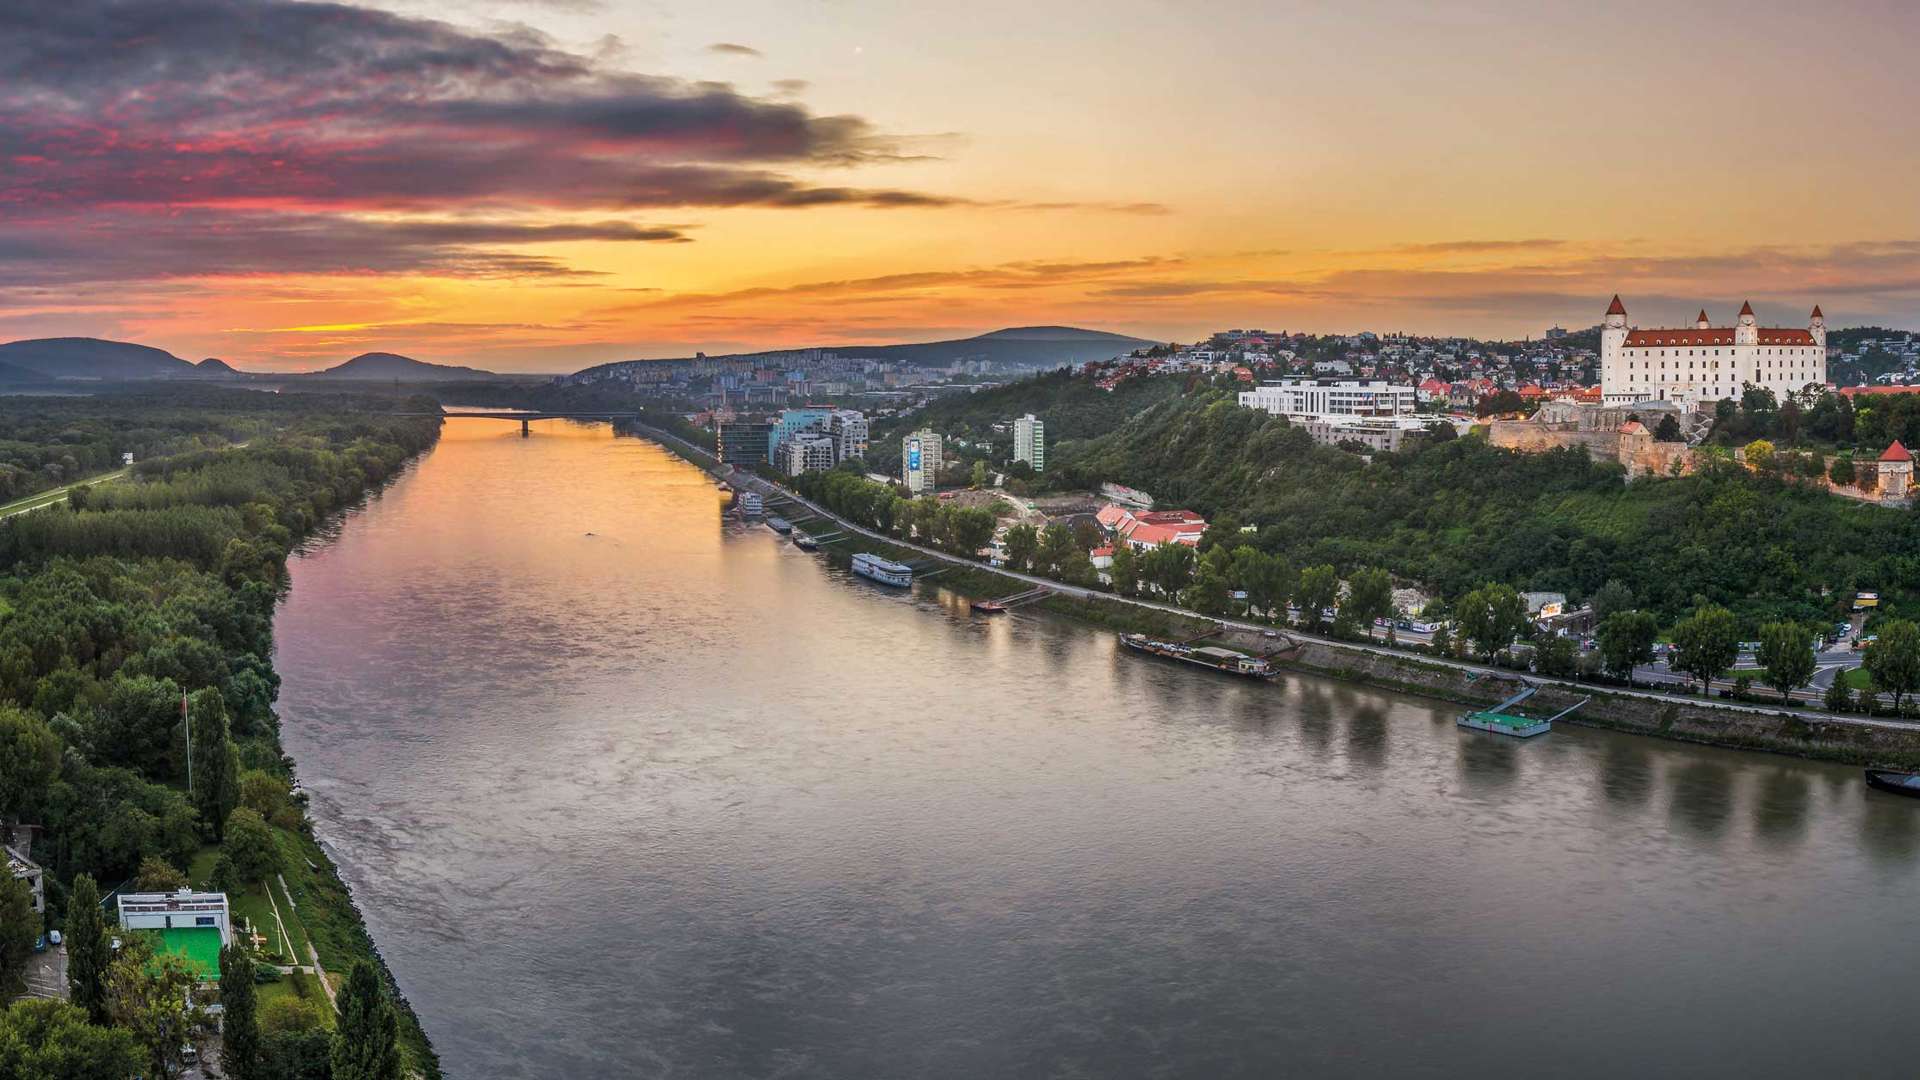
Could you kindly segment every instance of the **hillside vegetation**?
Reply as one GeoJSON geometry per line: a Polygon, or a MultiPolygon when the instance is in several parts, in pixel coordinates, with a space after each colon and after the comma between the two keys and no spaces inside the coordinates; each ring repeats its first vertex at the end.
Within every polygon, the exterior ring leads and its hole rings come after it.
{"type": "MultiPolygon", "coordinates": [[[[1371,460],[1315,445],[1303,430],[1262,412],[1240,407],[1229,391],[1203,388],[1153,405],[1102,435],[1064,440],[1053,449],[1047,485],[1077,489],[1114,481],[1148,490],[1165,506],[1188,506],[1214,517],[1258,526],[1255,545],[1299,564],[1329,563],[1346,572],[1377,565],[1454,598],[1487,581],[1586,597],[1611,580],[1631,588],[1638,604],[1673,620],[1702,598],[1731,608],[1748,624],[1779,617],[1814,621],[1845,607],[1855,588],[1888,593],[1887,610],[1920,609],[1910,590],[1920,566],[1920,523],[1911,512],[1858,504],[1723,464],[1691,477],[1626,480],[1618,464],[1593,461],[1580,449],[1528,455],[1490,447],[1476,438],[1425,443],[1371,460]]],[[[1055,386],[1034,384],[1030,406],[1009,386],[1003,408],[1040,411],[1065,394],[1055,386]]]]}

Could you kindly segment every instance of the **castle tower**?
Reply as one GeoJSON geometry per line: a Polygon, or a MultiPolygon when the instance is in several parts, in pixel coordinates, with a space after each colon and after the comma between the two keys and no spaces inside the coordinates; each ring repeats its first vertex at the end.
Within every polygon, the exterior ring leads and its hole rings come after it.
{"type": "Polygon", "coordinates": [[[1903,499],[1907,497],[1912,476],[1913,464],[1912,456],[1899,441],[1895,439],[1881,455],[1878,462],[1879,492],[1882,500],[1903,499]]]}
{"type": "Polygon", "coordinates": [[[1740,310],[1735,340],[1736,346],[1753,346],[1758,344],[1757,321],[1750,302],[1744,302],[1740,310]]]}
{"type": "Polygon", "coordinates": [[[1626,311],[1617,293],[1607,309],[1600,337],[1600,364],[1603,395],[1616,392],[1615,387],[1624,388],[1626,384],[1626,374],[1622,366],[1624,362],[1622,352],[1627,336],[1626,311]]]}
{"type": "Polygon", "coordinates": [[[1810,333],[1818,347],[1824,350],[1826,345],[1826,329],[1822,312],[1817,303],[1812,310],[1809,328],[1810,333]]]}
{"type": "Polygon", "coordinates": [[[1697,329],[1704,330],[1709,329],[1711,325],[1706,312],[1702,309],[1699,313],[1696,320],[1696,325],[1697,329]]]}

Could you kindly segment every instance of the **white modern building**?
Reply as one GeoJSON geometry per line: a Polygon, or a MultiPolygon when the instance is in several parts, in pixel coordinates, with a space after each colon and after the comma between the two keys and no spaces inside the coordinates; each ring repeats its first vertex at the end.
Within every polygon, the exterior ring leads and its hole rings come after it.
{"type": "Polygon", "coordinates": [[[869,450],[869,422],[862,412],[854,410],[836,410],[829,419],[828,431],[833,439],[835,462],[864,458],[869,450]]]}
{"type": "Polygon", "coordinates": [[[929,429],[923,429],[905,436],[902,443],[902,480],[911,495],[931,494],[937,486],[937,479],[943,463],[941,436],[929,429]]]}
{"type": "Polygon", "coordinates": [[[1030,413],[1014,420],[1014,460],[1028,462],[1036,473],[1045,471],[1045,423],[1030,413]]]}
{"type": "Polygon", "coordinates": [[[232,932],[227,895],[219,892],[195,892],[190,889],[182,889],[176,892],[148,893],[120,893],[117,897],[119,925],[126,930],[214,929],[219,932],[222,946],[232,944],[232,932]]]}
{"type": "Polygon", "coordinates": [[[1703,309],[1692,327],[1667,329],[1629,328],[1625,306],[1616,294],[1608,308],[1601,334],[1601,384],[1604,404],[1615,405],[1647,400],[1667,400],[1689,405],[1740,397],[1747,384],[1768,389],[1781,401],[1810,384],[1825,384],[1827,377],[1826,329],[1820,307],[1814,305],[1807,329],[1759,327],[1750,303],[1741,307],[1735,327],[1714,327],[1703,309]]]}
{"type": "Polygon", "coordinates": [[[780,452],[780,466],[790,476],[797,476],[807,472],[829,470],[835,465],[835,441],[829,434],[803,433],[789,437],[782,445],[780,452]]]}
{"type": "Polygon", "coordinates": [[[1269,383],[1239,394],[1239,404],[1289,418],[1364,417],[1410,416],[1416,412],[1417,392],[1416,387],[1391,384],[1382,380],[1309,380],[1301,379],[1269,383]]]}

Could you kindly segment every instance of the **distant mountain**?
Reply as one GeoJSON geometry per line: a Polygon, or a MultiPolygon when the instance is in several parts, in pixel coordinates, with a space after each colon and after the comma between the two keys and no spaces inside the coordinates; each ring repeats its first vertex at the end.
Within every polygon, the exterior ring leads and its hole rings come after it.
{"type": "Polygon", "coordinates": [[[8,363],[0,362],[0,385],[32,383],[45,381],[46,377],[38,373],[8,363]]]}
{"type": "Polygon", "coordinates": [[[392,353],[370,352],[355,357],[337,366],[313,374],[315,378],[365,380],[442,381],[497,378],[495,373],[474,368],[435,364],[392,353]]]}
{"type": "Polygon", "coordinates": [[[195,364],[195,374],[201,377],[212,378],[237,378],[244,374],[233,368],[222,359],[209,357],[195,364]]]}
{"type": "MultiPolygon", "coordinates": [[[[1157,343],[1123,335],[1063,326],[1035,326],[1003,329],[969,338],[921,343],[886,345],[822,345],[817,348],[847,357],[881,359],[933,368],[959,361],[979,361],[1015,368],[1055,367],[1109,359],[1157,343]]],[[[657,360],[615,362],[586,369],[569,377],[569,381],[594,382],[620,369],[662,362],[657,360]]],[[[746,360],[792,350],[770,350],[761,352],[729,355],[746,360]]]]}
{"type": "Polygon", "coordinates": [[[129,380],[168,377],[193,374],[193,365],[163,350],[143,345],[90,338],[52,338],[17,341],[0,345],[0,363],[34,373],[46,379],[129,380]]]}

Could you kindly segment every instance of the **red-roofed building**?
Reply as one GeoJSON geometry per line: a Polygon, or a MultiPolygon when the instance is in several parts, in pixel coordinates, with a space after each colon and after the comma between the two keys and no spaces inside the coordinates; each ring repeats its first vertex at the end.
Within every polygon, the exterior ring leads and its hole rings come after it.
{"type": "Polygon", "coordinates": [[[1208,523],[1201,515],[1187,510],[1153,511],[1136,511],[1110,504],[1097,511],[1096,519],[1116,544],[1123,543],[1137,550],[1151,549],[1166,543],[1178,543],[1196,547],[1208,523]]]}
{"type": "Polygon", "coordinates": [[[1854,386],[1839,388],[1838,393],[1849,398],[1864,396],[1894,395],[1920,392],[1920,386],[1891,385],[1889,386],[1854,386]]]}
{"type": "Polygon", "coordinates": [[[1813,383],[1826,383],[1826,336],[1824,319],[1816,305],[1807,328],[1760,327],[1750,303],[1741,306],[1736,326],[1713,328],[1703,308],[1691,327],[1667,329],[1628,328],[1626,310],[1617,295],[1607,311],[1601,335],[1601,371],[1604,404],[1614,405],[1646,400],[1670,400],[1692,405],[1739,397],[1747,383],[1770,390],[1781,400],[1813,383]]]}

